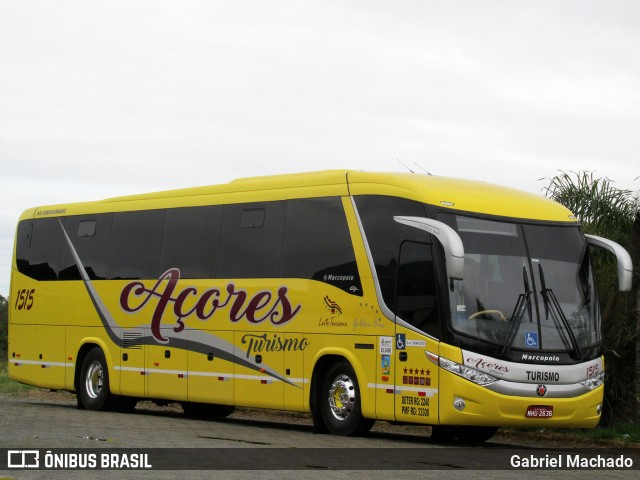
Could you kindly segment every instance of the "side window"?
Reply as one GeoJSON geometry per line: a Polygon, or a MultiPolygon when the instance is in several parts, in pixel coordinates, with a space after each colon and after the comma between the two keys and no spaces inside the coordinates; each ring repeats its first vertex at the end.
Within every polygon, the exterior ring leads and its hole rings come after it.
{"type": "Polygon", "coordinates": [[[222,230],[216,278],[275,278],[280,276],[280,267],[286,206],[285,201],[252,204],[235,204],[223,206],[222,230]]]}
{"type": "Polygon", "coordinates": [[[23,274],[29,275],[31,244],[33,233],[33,220],[23,220],[18,224],[16,236],[16,263],[18,271],[23,274]]]}
{"type": "Polygon", "coordinates": [[[282,264],[282,276],[286,278],[306,278],[325,282],[353,294],[362,295],[362,290],[351,239],[341,198],[326,198],[292,200],[288,202],[282,264]]]}
{"type": "Polygon", "coordinates": [[[394,220],[394,216],[412,216],[427,217],[424,206],[417,202],[396,197],[371,195],[372,196],[359,196],[355,198],[358,211],[375,266],[376,272],[384,301],[388,308],[397,314],[395,303],[396,297],[395,292],[400,250],[402,243],[407,240],[412,241],[430,243],[430,235],[421,230],[400,224],[394,220]]]}
{"type": "Polygon", "coordinates": [[[402,319],[419,329],[434,336],[439,337],[439,319],[437,281],[431,245],[427,244],[407,241],[401,246],[397,280],[396,314],[402,319]]]}
{"type": "MultiPolygon", "coordinates": [[[[98,215],[87,215],[62,218],[62,223],[84,267],[87,274],[91,280],[101,280],[107,278],[109,244],[112,222],[112,214],[102,214],[98,215]]],[[[62,268],[60,275],[60,280],[77,280],[81,278],[70,250],[65,239],[63,245],[61,258],[62,268]]]]}
{"type": "Polygon", "coordinates": [[[24,274],[37,280],[57,280],[60,269],[60,257],[63,237],[58,218],[47,218],[26,222],[21,222],[18,229],[17,242],[17,262],[19,270],[24,274]]]}
{"type": "Polygon", "coordinates": [[[205,207],[183,208],[168,209],[166,213],[160,269],[160,274],[170,268],[179,268],[182,278],[214,278],[219,245],[222,216],[222,206],[207,206],[205,207]]]}
{"type": "Polygon", "coordinates": [[[165,210],[151,210],[147,211],[123,212],[114,214],[109,252],[109,279],[148,279],[157,278],[160,274],[159,269],[161,248],[165,214],[165,210]]]}

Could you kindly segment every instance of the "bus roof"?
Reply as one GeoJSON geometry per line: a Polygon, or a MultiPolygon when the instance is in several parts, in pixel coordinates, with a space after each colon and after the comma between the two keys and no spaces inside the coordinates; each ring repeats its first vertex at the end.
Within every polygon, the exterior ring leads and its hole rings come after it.
{"type": "Polygon", "coordinates": [[[574,216],[564,206],[543,197],[514,189],[476,181],[409,173],[378,173],[343,170],[331,170],[318,172],[244,178],[222,184],[116,197],[93,202],[38,207],[25,212],[21,218],[82,214],[91,213],[218,204],[281,200],[289,198],[308,198],[324,196],[368,195],[387,195],[407,198],[446,209],[525,219],[567,222],[575,222],[574,216]]]}
{"type": "Polygon", "coordinates": [[[575,217],[567,208],[556,202],[541,196],[511,188],[478,181],[419,174],[403,173],[395,174],[352,172],[349,176],[350,193],[353,195],[364,194],[374,191],[385,194],[405,197],[443,208],[514,218],[566,222],[576,222],[575,217]]]}

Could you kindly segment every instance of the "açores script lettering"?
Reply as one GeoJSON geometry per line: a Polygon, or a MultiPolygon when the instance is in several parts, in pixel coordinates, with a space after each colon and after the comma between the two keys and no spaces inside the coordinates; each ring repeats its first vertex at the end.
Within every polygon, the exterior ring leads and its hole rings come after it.
{"type": "Polygon", "coordinates": [[[237,322],[244,319],[253,324],[269,321],[274,325],[282,325],[294,318],[301,309],[301,305],[293,306],[287,295],[287,287],[280,287],[276,293],[269,291],[261,291],[250,296],[246,291],[237,288],[234,283],[229,283],[224,289],[212,288],[200,293],[196,287],[187,287],[177,291],[177,285],[181,275],[179,269],[173,268],[163,273],[152,288],[148,288],[140,281],[131,282],[125,286],[120,295],[120,304],[124,311],[131,313],[141,311],[153,298],[155,306],[151,320],[151,332],[155,339],[163,344],[169,340],[162,336],[160,326],[166,312],[171,311],[175,317],[174,332],[180,332],[185,328],[184,319],[193,315],[202,321],[210,319],[217,312],[223,309],[228,309],[228,317],[231,322],[237,322]]]}

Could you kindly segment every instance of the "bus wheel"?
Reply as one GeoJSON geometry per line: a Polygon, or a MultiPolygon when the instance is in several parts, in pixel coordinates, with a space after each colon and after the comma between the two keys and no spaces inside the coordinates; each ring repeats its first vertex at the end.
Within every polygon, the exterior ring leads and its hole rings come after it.
{"type": "Polygon", "coordinates": [[[323,420],[329,432],[336,435],[349,436],[363,435],[369,431],[375,421],[362,417],[360,393],[356,375],[351,365],[344,360],[331,366],[323,380],[320,392],[320,412],[323,420]]]}
{"type": "Polygon", "coordinates": [[[497,427],[462,426],[448,426],[433,426],[431,438],[437,441],[447,442],[456,441],[468,444],[478,444],[489,440],[494,436],[498,429],[497,427]]]}
{"type": "Polygon", "coordinates": [[[113,397],[110,392],[108,370],[104,354],[99,347],[93,347],[87,354],[83,362],[80,377],[78,388],[78,403],[84,408],[88,410],[107,410],[111,408],[113,401],[113,397]]]}

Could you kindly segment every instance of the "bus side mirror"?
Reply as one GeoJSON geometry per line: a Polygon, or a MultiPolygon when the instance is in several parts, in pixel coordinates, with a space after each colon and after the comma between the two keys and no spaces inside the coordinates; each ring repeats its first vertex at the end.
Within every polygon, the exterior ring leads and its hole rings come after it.
{"type": "Polygon", "coordinates": [[[456,231],[448,225],[436,220],[421,217],[399,216],[394,216],[394,220],[399,223],[423,230],[436,237],[443,247],[445,252],[446,266],[447,274],[450,279],[462,280],[464,271],[464,248],[462,240],[456,231]]]}
{"type": "Polygon", "coordinates": [[[617,243],[608,239],[592,235],[585,234],[586,239],[588,244],[607,250],[615,255],[617,259],[618,278],[619,288],[620,291],[630,291],[632,287],[632,281],[633,265],[632,260],[628,252],[621,246],[617,243]]]}

